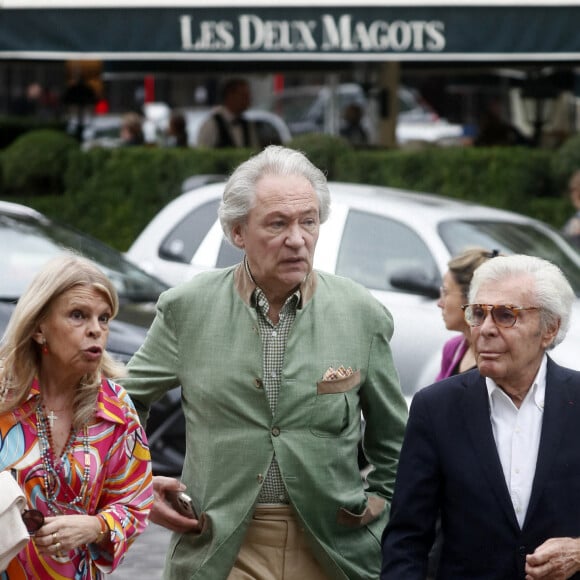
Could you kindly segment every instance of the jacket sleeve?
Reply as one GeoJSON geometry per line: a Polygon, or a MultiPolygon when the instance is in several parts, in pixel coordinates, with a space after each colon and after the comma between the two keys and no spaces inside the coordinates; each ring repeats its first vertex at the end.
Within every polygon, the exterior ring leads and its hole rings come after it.
{"type": "Polygon", "coordinates": [[[158,302],[156,316],[143,344],[128,364],[129,376],[118,381],[125,387],[139,413],[141,422],[145,427],[151,404],[162,397],[166,392],[180,385],[179,370],[179,347],[176,335],[171,308],[171,303],[167,292],[162,294],[158,302]]]}
{"type": "Polygon", "coordinates": [[[420,391],[413,398],[399,462],[396,484],[389,522],[383,534],[382,543],[383,559],[381,580],[424,580],[427,574],[428,558],[435,536],[435,527],[438,514],[441,480],[433,432],[424,394],[420,391]]]}
{"type": "Polygon", "coordinates": [[[393,324],[391,314],[383,308],[381,321],[374,319],[374,336],[371,344],[367,376],[361,390],[361,403],[365,424],[363,446],[368,461],[374,466],[374,470],[367,477],[369,493],[376,494],[385,499],[388,505],[392,498],[398,460],[407,417],[407,405],[402,393],[390,346],[390,339],[393,333],[393,324]]]}

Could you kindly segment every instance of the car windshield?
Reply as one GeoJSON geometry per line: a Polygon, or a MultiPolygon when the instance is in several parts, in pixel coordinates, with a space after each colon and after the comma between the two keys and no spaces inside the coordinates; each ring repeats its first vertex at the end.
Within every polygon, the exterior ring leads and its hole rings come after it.
{"type": "Polygon", "coordinates": [[[94,261],[104,271],[114,284],[118,292],[120,301],[143,302],[156,301],[159,295],[166,287],[163,283],[133,265],[118,252],[95,239],[44,218],[7,213],[0,213],[0,270],[3,274],[0,278],[0,300],[16,300],[24,291],[45,262],[60,253],[66,248],[71,249],[94,261]]]}
{"type": "Polygon", "coordinates": [[[576,295],[580,297],[580,259],[573,249],[557,234],[547,229],[543,229],[533,224],[490,221],[446,221],[439,224],[439,232],[451,255],[456,255],[468,247],[478,246],[491,249],[495,249],[508,254],[515,253],[533,255],[546,259],[560,267],[573,288],[576,295]]]}

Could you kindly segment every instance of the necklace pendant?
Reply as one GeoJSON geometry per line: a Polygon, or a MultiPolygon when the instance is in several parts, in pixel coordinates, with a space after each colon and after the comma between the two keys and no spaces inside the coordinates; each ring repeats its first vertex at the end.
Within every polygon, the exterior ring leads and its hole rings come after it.
{"type": "Polygon", "coordinates": [[[51,429],[54,428],[54,423],[58,418],[58,417],[54,412],[53,410],[50,410],[47,416],[47,418],[50,424],[51,429]]]}

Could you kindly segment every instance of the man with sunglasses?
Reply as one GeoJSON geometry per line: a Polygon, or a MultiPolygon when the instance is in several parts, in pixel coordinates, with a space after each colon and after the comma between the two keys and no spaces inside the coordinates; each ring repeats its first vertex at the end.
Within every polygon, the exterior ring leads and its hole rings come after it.
{"type": "Polygon", "coordinates": [[[557,365],[546,353],[565,338],[575,294],[562,273],[555,265],[536,257],[516,255],[491,259],[476,270],[470,287],[469,304],[462,306],[469,327],[478,369],[454,376],[421,390],[413,399],[399,464],[390,520],[383,535],[383,562],[381,580],[424,580],[437,517],[441,515],[443,544],[436,578],[448,580],[527,580],[580,578],[580,373],[557,365]]]}

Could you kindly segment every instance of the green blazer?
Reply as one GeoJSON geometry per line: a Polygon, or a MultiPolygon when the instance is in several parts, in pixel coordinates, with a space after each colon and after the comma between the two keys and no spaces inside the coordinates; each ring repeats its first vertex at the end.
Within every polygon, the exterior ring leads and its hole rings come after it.
{"type": "Polygon", "coordinates": [[[241,264],[232,268],[200,274],[191,281],[165,292],[159,299],[156,317],[143,345],[129,364],[130,377],[122,381],[145,419],[150,405],[171,388],[181,385],[187,444],[182,480],[193,499],[197,514],[203,514],[204,525],[200,534],[173,534],[165,569],[165,579],[226,579],[233,565],[252,515],[266,472],[275,454],[293,507],[309,539],[313,552],[332,579],[378,579],[381,559],[380,538],[387,521],[407,412],[389,344],[393,331],[392,316],[366,289],[350,280],[314,271],[302,286],[302,298],[288,340],[277,412],[272,415],[262,383],[262,346],[251,296],[255,288],[241,264]],[[368,477],[368,488],[363,485],[357,463],[357,447],[361,431],[361,410],[365,418],[364,450],[375,469],[368,477]],[[322,378],[327,368],[340,366],[351,367],[355,373],[344,379],[326,381],[322,378]]]}

